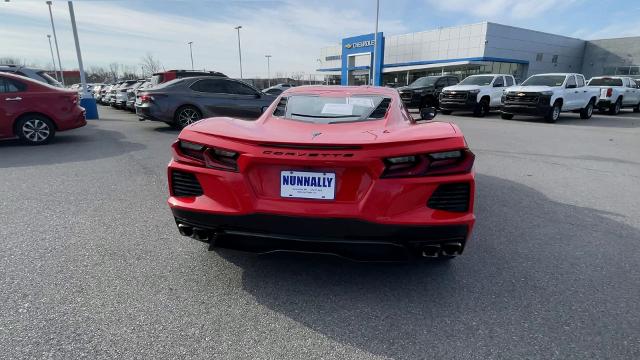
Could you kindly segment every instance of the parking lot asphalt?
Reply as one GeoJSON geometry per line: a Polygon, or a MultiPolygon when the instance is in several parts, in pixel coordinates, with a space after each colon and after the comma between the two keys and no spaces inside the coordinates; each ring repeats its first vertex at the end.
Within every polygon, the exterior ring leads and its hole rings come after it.
{"type": "Polygon", "coordinates": [[[3,358],[107,358],[344,359],[348,358],[439,359],[640,359],[640,115],[627,112],[617,117],[596,114],[591,120],[581,120],[577,114],[567,114],[555,125],[532,119],[502,120],[496,114],[486,118],[439,115],[439,119],[459,123],[477,157],[476,229],[464,255],[448,263],[362,264],[327,256],[295,254],[251,255],[230,251],[207,252],[205,245],[179,235],[167,206],[166,165],[170,158],[169,146],[178,134],[162,123],[140,122],[131,114],[100,106],[101,120],[91,122],[84,128],[60,134],[52,144],[40,147],[22,146],[16,141],[0,141],[0,240],[0,352],[3,358]]]}

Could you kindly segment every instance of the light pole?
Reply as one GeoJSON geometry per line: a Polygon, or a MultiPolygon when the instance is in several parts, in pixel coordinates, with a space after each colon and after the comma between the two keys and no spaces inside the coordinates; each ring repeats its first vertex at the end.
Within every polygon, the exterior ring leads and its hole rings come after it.
{"type": "Polygon", "coordinates": [[[77,28],[76,23],[74,10],[72,1],[68,1],[68,4],[71,22],[78,62],[81,81],[82,97],[80,101],[81,106],[85,108],[86,112],[86,119],[99,119],[96,102],[91,93],[87,90],[86,78],[84,70],[77,28]]]}
{"type": "MultiPolygon", "coordinates": [[[[65,84],[63,72],[60,57],[59,48],[53,19],[52,14],[52,8],[51,10],[52,1],[45,1],[48,6],[49,10],[52,29],[57,55],[60,74],[60,79],[64,87],[65,84]]],[[[55,69],[55,65],[54,63],[54,67],[55,69]]]]}
{"type": "Polygon", "coordinates": [[[241,26],[237,26],[237,27],[233,28],[237,30],[238,42],[239,59],[240,71],[240,77],[241,81],[243,79],[242,68],[242,61],[241,50],[240,33],[240,29],[243,27],[241,26]]]}
{"type": "Polygon", "coordinates": [[[47,34],[47,36],[50,47],[53,68],[56,80],[59,81],[59,77],[57,71],[56,72],[56,67],[55,60],[52,47],[51,39],[51,35],[49,34],[47,34]]]}
{"type": "Polygon", "coordinates": [[[374,87],[376,84],[375,72],[376,66],[377,56],[378,56],[377,52],[378,44],[377,45],[378,40],[377,36],[378,32],[379,12],[379,0],[376,0],[376,19],[375,24],[374,41],[373,62],[371,70],[371,83],[374,87]]]}
{"type": "Polygon", "coordinates": [[[192,47],[193,41],[192,41],[188,42],[188,44],[190,49],[191,65],[193,71],[194,69],[194,64],[193,60],[192,47]]]}
{"type": "Polygon", "coordinates": [[[267,57],[268,74],[268,87],[271,87],[270,68],[270,57],[271,59],[272,55],[265,55],[266,59],[267,57]]]}

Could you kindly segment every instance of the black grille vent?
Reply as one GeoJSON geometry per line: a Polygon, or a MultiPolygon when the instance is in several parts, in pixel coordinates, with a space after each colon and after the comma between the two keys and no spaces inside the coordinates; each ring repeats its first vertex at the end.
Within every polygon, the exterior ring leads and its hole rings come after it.
{"type": "Polygon", "coordinates": [[[190,173],[183,172],[177,171],[173,171],[171,175],[172,177],[172,187],[171,191],[174,196],[188,196],[193,197],[202,195],[203,191],[200,184],[194,174],[190,173]]]}
{"type": "Polygon", "coordinates": [[[456,91],[455,93],[451,92],[444,92],[442,93],[442,97],[443,99],[460,100],[466,100],[467,98],[467,92],[460,92],[456,91]]]}
{"type": "Polygon", "coordinates": [[[433,209],[457,212],[465,212],[469,210],[470,184],[468,183],[452,183],[450,184],[443,184],[438,186],[428,201],[427,206],[433,209]]]}
{"type": "Polygon", "coordinates": [[[515,103],[519,103],[534,104],[538,102],[538,95],[536,94],[528,94],[524,93],[526,94],[521,96],[516,95],[512,95],[510,94],[506,95],[505,100],[506,102],[515,103]]]}

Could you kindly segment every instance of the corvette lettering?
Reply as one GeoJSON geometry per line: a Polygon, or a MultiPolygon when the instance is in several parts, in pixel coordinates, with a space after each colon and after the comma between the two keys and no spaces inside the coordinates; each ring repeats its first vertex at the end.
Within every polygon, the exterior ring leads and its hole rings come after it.
{"type": "Polygon", "coordinates": [[[306,157],[313,157],[334,158],[347,158],[355,156],[353,153],[321,153],[299,152],[289,152],[273,151],[267,150],[262,153],[266,155],[283,156],[306,157]]]}

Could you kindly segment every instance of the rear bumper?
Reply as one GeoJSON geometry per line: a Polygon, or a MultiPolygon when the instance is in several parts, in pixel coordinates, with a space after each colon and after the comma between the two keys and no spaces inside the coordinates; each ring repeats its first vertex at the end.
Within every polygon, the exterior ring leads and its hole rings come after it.
{"type": "Polygon", "coordinates": [[[298,251],[322,253],[330,253],[357,260],[377,260],[398,261],[405,260],[414,256],[420,256],[425,246],[441,246],[445,247],[449,244],[460,244],[460,249],[463,249],[471,229],[466,224],[450,225],[432,225],[410,226],[406,225],[373,223],[357,219],[345,218],[318,218],[255,213],[246,215],[225,215],[191,211],[172,207],[173,215],[180,229],[188,229],[186,235],[191,235],[195,228],[201,241],[215,234],[215,245],[219,247],[261,253],[280,251],[298,251]]]}
{"type": "Polygon", "coordinates": [[[136,106],[134,103],[135,109],[136,115],[137,115],[139,119],[144,120],[170,122],[173,120],[171,119],[165,119],[161,117],[154,113],[154,112],[151,107],[145,106],[136,106]]]}
{"type": "Polygon", "coordinates": [[[64,131],[79,128],[84,126],[87,124],[86,119],[86,110],[79,105],[70,112],[68,117],[64,119],[57,119],[56,122],[57,131],[64,131]]]}
{"type": "Polygon", "coordinates": [[[607,109],[611,107],[612,105],[612,101],[608,99],[600,99],[596,104],[596,108],[607,109]]]}

